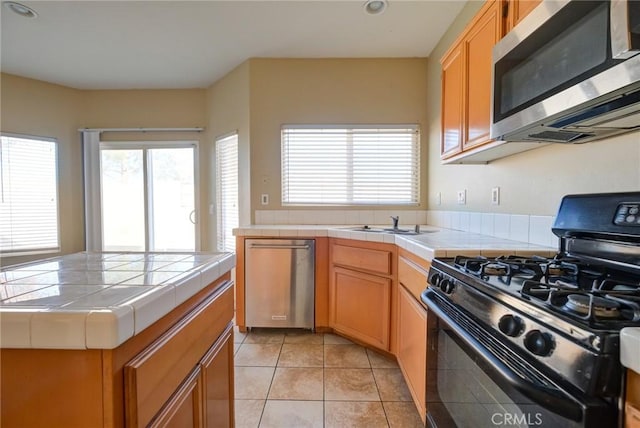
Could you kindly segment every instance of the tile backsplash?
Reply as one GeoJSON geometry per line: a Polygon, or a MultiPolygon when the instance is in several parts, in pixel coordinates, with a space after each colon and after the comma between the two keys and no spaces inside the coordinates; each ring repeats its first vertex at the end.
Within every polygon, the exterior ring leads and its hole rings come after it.
{"type": "Polygon", "coordinates": [[[391,216],[400,216],[400,225],[409,226],[420,224],[464,231],[545,246],[558,247],[558,238],[552,233],[551,228],[554,220],[554,216],[544,216],[513,214],[471,212],[454,211],[410,210],[404,211],[385,210],[255,210],[255,225],[391,225],[391,216]]]}

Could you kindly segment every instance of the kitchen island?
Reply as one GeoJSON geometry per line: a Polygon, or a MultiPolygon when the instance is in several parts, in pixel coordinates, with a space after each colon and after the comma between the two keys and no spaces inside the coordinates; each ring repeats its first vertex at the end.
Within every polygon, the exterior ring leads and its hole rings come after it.
{"type": "Polygon", "coordinates": [[[0,270],[1,420],[4,427],[58,426],[98,427],[141,426],[175,424],[179,426],[231,426],[233,419],[233,351],[232,328],[234,290],[230,272],[236,262],[232,253],[77,253],[0,270]]]}

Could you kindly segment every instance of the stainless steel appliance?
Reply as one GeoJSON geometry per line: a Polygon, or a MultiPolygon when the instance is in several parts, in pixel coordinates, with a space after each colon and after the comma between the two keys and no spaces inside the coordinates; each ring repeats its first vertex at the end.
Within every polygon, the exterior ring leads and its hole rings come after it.
{"type": "Polygon", "coordinates": [[[245,326],[250,327],[284,327],[314,329],[315,261],[315,240],[259,239],[245,239],[245,326]]]}
{"type": "Polygon", "coordinates": [[[491,138],[510,141],[581,143],[640,129],[640,24],[640,2],[632,0],[589,1],[577,0],[545,0],[493,48],[493,86],[491,138]]]}
{"type": "Polygon", "coordinates": [[[623,327],[640,326],[640,192],[629,193],[577,195],[564,197],[552,231],[560,238],[560,251],[553,257],[507,255],[492,259],[477,257],[435,258],[429,273],[429,287],[422,293],[421,300],[428,307],[427,418],[431,427],[525,426],[558,427],[615,427],[619,424],[623,377],[623,370],[619,360],[619,332],[623,327]]]}

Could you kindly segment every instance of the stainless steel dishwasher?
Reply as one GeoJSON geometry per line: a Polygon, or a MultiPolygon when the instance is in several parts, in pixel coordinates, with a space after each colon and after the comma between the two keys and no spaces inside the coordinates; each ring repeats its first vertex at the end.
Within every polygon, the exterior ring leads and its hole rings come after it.
{"type": "Polygon", "coordinates": [[[281,327],[314,329],[315,262],[315,240],[265,239],[246,239],[245,244],[245,323],[247,327],[281,327]]]}

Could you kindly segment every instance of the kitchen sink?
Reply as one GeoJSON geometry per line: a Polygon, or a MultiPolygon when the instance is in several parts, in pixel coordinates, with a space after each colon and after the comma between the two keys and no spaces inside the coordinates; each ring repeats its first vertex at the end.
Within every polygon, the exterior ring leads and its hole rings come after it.
{"type": "Polygon", "coordinates": [[[375,233],[385,233],[403,235],[418,235],[428,233],[433,233],[438,231],[436,230],[422,230],[418,232],[414,230],[410,229],[396,228],[383,228],[371,227],[367,225],[362,226],[350,227],[346,229],[353,231],[375,233]]]}

